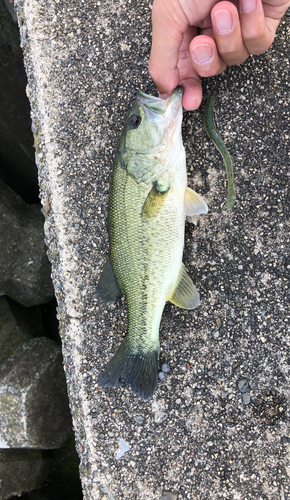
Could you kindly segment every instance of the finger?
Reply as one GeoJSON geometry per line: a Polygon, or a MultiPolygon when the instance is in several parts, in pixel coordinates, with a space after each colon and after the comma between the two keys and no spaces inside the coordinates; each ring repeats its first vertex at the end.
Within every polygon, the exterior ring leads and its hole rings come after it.
{"type": "Polygon", "coordinates": [[[201,102],[202,98],[202,88],[200,78],[193,67],[189,49],[190,41],[198,34],[198,29],[193,27],[189,27],[184,34],[182,43],[180,47],[179,54],[178,68],[180,81],[179,80],[179,84],[183,86],[184,92],[182,101],[183,107],[187,110],[194,110],[198,108],[201,102]]]}
{"type": "Polygon", "coordinates": [[[264,13],[266,20],[266,24],[267,22],[267,18],[278,20],[280,20],[286,11],[290,6],[290,0],[266,0],[268,1],[262,0],[262,2],[264,13]]]}
{"type": "Polygon", "coordinates": [[[184,87],[184,92],[182,102],[184,109],[188,111],[192,110],[196,110],[200,105],[202,100],[202,87],[200,79],[197,74],[195,78],[188,79],[179,83],[184,87]]]}
{"type": "Polygon", "coordinates": [[[266,17],[264,12],[263,5],[261,0],[240,0],[239,8],[240,12],[241,31],[244,43],[249,53],[249,54],[256,55],[265,52],[271,45],[274,39],[275,33],[279,23],[279,19],[266,17]]]}
{"type": "Polygon", "coordinates": [[[203,35],[199,35],[193,39],[190,45],[190,53],[192,61],[192,64],[198,75],[204,77],[208,77],[213,76],[220,73],[225,70],[227,65],[219,56],[215,42],[210,36],[203,35]]]}
{"type": "Polygon", "coordinates": [[[219,55],[224,62],[229,66],[239,64],[245,61],[248,57],[249,53],[243,42],[241,31],[239,15],[237,9],[233,3],[226,1],[221,1],[213,7],[211,16],[213,28],[213,33],[219,55]]]}
{"type": "Polygon", "coordinates": [[[149,72],[157,87],[161,95],[165,96],[171,94],[174,88],[178,85],[180,80],[179,71],[177,66],[179,58],[179,50],[183,39],[183,35],[187,28],[188,24],[186,17],[182,18],[182,14],[178,17],[175,11],[170,8],[169,1],[167,6],[160,1],[155,1],[152,10],[152,43],[149,67],[149,72]]]}

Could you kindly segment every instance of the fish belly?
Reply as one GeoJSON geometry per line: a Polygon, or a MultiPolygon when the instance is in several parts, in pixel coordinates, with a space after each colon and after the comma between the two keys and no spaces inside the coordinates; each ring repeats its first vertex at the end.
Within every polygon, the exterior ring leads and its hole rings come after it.
{"type": "Polygon", "coordinates": [[[142,210],[145,201],[152,186],[145,183],[139,183],[122,168],[118,168],[113,176],[110,194],[109,212],[110,260],[115,277],[120,287],[125,293],[128,310],[128,340],[133,351],[146,353],[156,349],[159,344],[159,326],[165,303],[174,292],[182,264],[182,257],[184,242],[184,227],[185,223],[184,200],[184,195],[186,187],[186,172],[185,164],[183,169],[172,169],[164,174],[162,182],[170,186],[169,192],[163,207],[156,217],[143,217],[142,210]]]}

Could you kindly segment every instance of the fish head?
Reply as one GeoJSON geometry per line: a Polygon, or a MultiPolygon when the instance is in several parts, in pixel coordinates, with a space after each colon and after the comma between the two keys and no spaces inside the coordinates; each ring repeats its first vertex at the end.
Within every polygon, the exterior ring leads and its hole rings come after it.
{"type": "Polygon", "coordinates": [[[138,182],[150,182],[156,179],[172,165],[176,161],[176,157],[183,149],[181,133],[182,111],[182,95],[183,91],[182,87],[177,87],[166,100],[157,97],[151,96],[139,91],[135,100],[127,116],[121,139],[121,146],[119,149],[119,158],[122,165],[138,182]]]}

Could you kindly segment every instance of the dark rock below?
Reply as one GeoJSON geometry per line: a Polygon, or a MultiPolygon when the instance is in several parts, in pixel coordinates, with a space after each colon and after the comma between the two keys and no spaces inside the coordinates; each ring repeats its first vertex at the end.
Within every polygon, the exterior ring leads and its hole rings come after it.
{"type": "Polygon", "coordinates": [[[27,492],[39,487],[46,478],[50,468],[52,459],[49,454],[45,454],[45,458],[40,450],[30,450],[24,449],[4,450],[0,450],[0,496],[1,500],[9,499],[13,495],[21,495],[22,492],[27,492]]]}
{"type": "Polygon", "coordinates": [[[0,85],[1,104],[0,125],[0,175],[28,204],[37,202],[38,192],[37,169],[35,162],[33,144],[33,136],[31,132],[30,105],[25,92],[27,81],[24,68],[22,52],[20,46],[19,33],[17,25],[13,20],[3,0],[0,0],[0,85]]]}
{"type": "Polygon", "coordinates": [[[37,308],[25,308],[25,307],[4,296],[0,298],[0,366],[24,344],[36,336],[40,335],[45,336],[45,333],[40,314],[37,310],[37,308]]]}
{"type": "Polygon", "coordinates": [[[27,448],[48,449],[59,448],[66,440],[71,432],[71,421],[60,349],[54,342],[46,338],[36,338],[23,345],[22,349],[9,359],[2,367],[0,371],[0,448],[18,448],[23,447],[27,448]]]}
{"type": "Polygon", "coordinates": [[[53,298],[53,288],[50,276],[51,269],[50,264],[46,255],[46,248],[44,240],[44,232],[43,228],[44,220],[38,205],[28,205],[21,200],[1,179],[0,182],[0,230],[1,234],[0,247],[0,295],[7,295],[21,304],[25,306],[35,305],[47,302],[53,298]]]}

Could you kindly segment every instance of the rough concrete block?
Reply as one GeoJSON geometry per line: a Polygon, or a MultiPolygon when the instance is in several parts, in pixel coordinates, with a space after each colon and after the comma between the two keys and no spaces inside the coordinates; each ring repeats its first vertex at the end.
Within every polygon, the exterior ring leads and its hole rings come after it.
{"type": "Polygon", "coordinates": [[[0,448],[29,448],[48,449],[59,448],[68,437],[71,431],[71,419],[68,404],[64,374],[61,361],[61,353],[59,347],[51,340],[44,338],[37,338],[23,345],[22,349],[5,363],[0,370],[0,448]]]}
{"type": "Polygon", "coordinates": [[[25,343],[37,336],[45,336],[45,333],[40,314],[37,308],[30,308],[28,309],[13,301],[5,296],[1,296],[0,299],[0,367],[4,361],[14,354],[16,350],[20,348],[25,343]]]}
{"type": "Polygon", "coordinates": [[[27,496],[27,500],[51,500],[51,499],[42,493],[41,490],[41,489],[34,492],[28,493],[27,496]]]}
{"type": "Polygon", "coordinates": [[[43,228],[44,220],[38,205],[26,205],[0,178],[0,231],[1,235],[0,244],[0,295],[7,295],[21,304],[25,306],[30,306],[48,302],[53,296],[53,289],[50,274],[51,271],[49,262],[46,255],[46,248],[44,240],[44,232],[43,228]]]}
{"type": "MultiPolygon", "coordinates": [[[[0,0],[0,59],[2,63],[0,67],[0,90],[1,100],[0,133],[1,178],[25,200],[29,203],[37,202],[38,191],[37,170],[34,159],[33,136],[31,130],[31,122],[29,104],[25,91],[27,80],[25,73],[17,26],[13,20],[3,0],[0,0]]],[[[13,8],[13,3],[7,1],[8,6],[13,8]]]]}
{"type": "Polygon", "coordinates": [[[81,485],[79,475],[79,459],[75,447],[75,443],[73,433],[72,433],[69,439],[58,449],[53,451],[54,461],[46,481],[39,490],[29,493],[27,500],[78,500],[82,500],[82,496],[81,485]]]}
{"type": "Polygon", "coordinates": [[[6,297],[2,296],[4,297],[0,297],[0,367],[4,361],[10,357],[17,349],[27,341],[31,340],[31,335],[26,331],[24,331],[20,328],[18,326],[12,312],[6,297]]]}
{"type": "Polygon", "coordinates": [[[0,500],[5,500],[14,495],[20,496],[23,492],[27,492],[40,487],[42,483],[46,478],[52,463],[52,458],[46,453],[44,457],[40,450],[26,450],[22,449],[8,450],[0,450],[0,500]]]}

